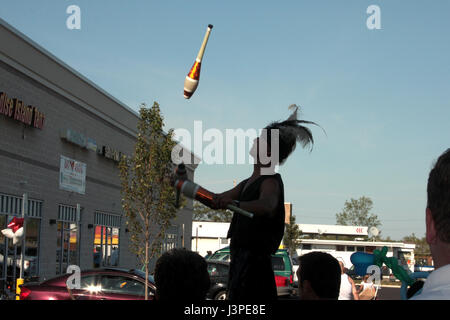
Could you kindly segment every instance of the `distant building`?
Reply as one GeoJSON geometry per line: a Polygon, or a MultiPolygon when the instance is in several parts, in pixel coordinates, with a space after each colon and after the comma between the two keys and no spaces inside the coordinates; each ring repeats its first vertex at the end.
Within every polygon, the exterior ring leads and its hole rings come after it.
{"type": "Polygon", "coordinates": [[[206,256],[209,251],[214,252],[225,247],[229,245],[229,239],[227,239],[227,234],[229,227],[230,223],[220,222],[211,222],[193,221],[192,226],[192,240],[191,245],[192,251],[198,252],[202,256],[206,256]]]}
{"type": "MultiPolygon", "coordinates": [[[[26,213],[26,243],[24,267],[26,277],[38,276],[43,280],[66,272],[68,265],[78,265],[82,270],[97,267],[113,267],[134,268],[139,266],[135,256],[129,249],[130,238],[121,204],[121,184],[117,165],[121,154],[132,155],[136,139],[139,114],[125,105],[5,22],[0,19],[0,158],[0,230],[5,228],[13,217],[21,215],[22,196],[25,192],[28,196],[28,209],[26,213]]],[[[181,247],[191,248],[192,200],[187,205],[172,222],[164,242],[164,248],[181,247]]],[[[5,279],[11,275],[11,267],[6,267],[14,258],[14,248],[11,242],[0,233],[0,291],[3,287],[5,279]]],[[[188,177],[193,180],[195,165],[187,165],[188,177]]]]}
{"type": "MultiPolygon", "coordinates": [[[[298,224],[299,228],[302,232],[304,236],[310,236],[310,239],[299,239],[300,243],[299,247],[294,255],[300,256],[313,251],[319,251],[326,252],[334,256],[338,260],[342,261],[348,269],[352,266],[350,256],[355,252],[363,252],[372,253],[376,249],[381,250],[385,245],[388,249],[387,257],[396,257],[402,266],[414,273],[414,251],[415,245],[398,242],[377,242],[368,240],[368,227],[362,226],[314,225],[316,224],[298,224]],[[351,240],[340,240],[336,239],[326,240],[313,238],[320,236],[348,236],[355,237],[351,240]]],[[[204,222],[194,221],[192,227],[192,242],[191,246],[193,251],[197,251],[201,256],[206,256],[209,251],[214,252],[229,245],[229,239],[226,238],[230,223],[214,222],[204,222]]]]}
{"type": "Polygon", "coordinates": [[[290,224],[290,218],[292,214],[292,210],[293,208],[292,203],[288,202],[286,202],[284,203],[285,209],[285,224],[290,224]]]}
{"type": "Polygon", "coordinates": [[[337,259],[343,262],[346,268],[350,268],[352,264],[349,257],[355,252],[361,252],[372,253],[376,249],[381,250],[385,245],[388,249],[387,257],[396,257],[404,268],[414,272],[414,254],[415,244],[407,244],[400,242],[379,242],[368,240],[368,227],[362,226],[319,225],[313,224],[298,224],[299,228],[302,232],[302,236],[309,236],[311,239],[300,239],[300,244],[296,254],[300,256],[313,251],[319,251],[326,252],[332,255],[337,259]],[[339,240],[339,236],[353,237],[353,240],[339,240]],[[317,238],[328,236],[326,240],[317,238]],[[335,237],[335,239],[330,239],[330,236],[335,237]]]}

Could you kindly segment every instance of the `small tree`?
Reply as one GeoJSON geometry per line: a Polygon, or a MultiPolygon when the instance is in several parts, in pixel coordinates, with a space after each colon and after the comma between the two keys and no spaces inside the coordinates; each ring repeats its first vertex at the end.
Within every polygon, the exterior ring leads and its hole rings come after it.
{"type": "Polygon", "coordinates": [[[210,208],[197,201],[194,201],[193,212],[193,220],[198,221],[222,222],[231,222],[233,214],[230,210],[225,210],[221,209],[217,210],[210,209],[210,208]]]}
{"type": "Polygon", "coordinates": [[[361,226],[365,226],[369,227],[369,228],[373,226],[378,228],[382,224],[379,220],[377,215],[371,213],[373,203],[371,199],[363,196],[357,200],[353,198],[345,202],[344,208],[341,213],[336,214],[336,222],[338,225],[361,226]]]}
{"type": "MultiPolygon", "coordinates": [[[[170,221],[176,216],[175,200],[175,192],[170,178],[173,171],[173,165],[171,161],[171,153],[175,143],[173,139],[173,131],[171,130],[166,134],[163,130],[163,120],[158,103],[154,102],[152,108],[148,109],[144,103],[140,107],[140,119],[138,125],[138,134],[133,156],[128,159],[123,155],[119,166],[122,185],[122,205],[127,221],[127,226],[130,232],[130,250],[135,253],[145,268],[145,275],[147,280],[149,273],[149,261],[161,253],[165,232],[170,225],[170,221]]],[[[145,299],[148,300],[148,288],[146,282],[145,289],[145,299]]]]}
{"type": "Polygon", "coordinates": [[[300,243],[299,238],[301,237],[302,233],[297,224],[296,223],[296,219],[294,215],[290,215],[290,223],[286,224],[285,231],[283,239],[283,244],[288,250],[291,255],[295,252],[299,246],[300,243]]]}

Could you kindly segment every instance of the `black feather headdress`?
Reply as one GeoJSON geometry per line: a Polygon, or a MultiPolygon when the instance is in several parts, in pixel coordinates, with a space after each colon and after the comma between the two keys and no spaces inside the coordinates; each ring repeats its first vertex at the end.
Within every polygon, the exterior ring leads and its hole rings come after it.
{"type": "Polygon", "coordinates": [[[279,162],[281,165],[295,149],[297,141],[301,144],[303,148],[309,145],[311,146],[311,152],[314,143],[314,139],[310,129],[304,126],[304,124],[309,124],[319,126],[319,125],[313,122],[304,120],[298,120],[297,118],[300,107],[294,104],[288,107],[289,109],[294,111],[287,120],[280,122],[271,122],[266,128],[268,136],[268,141],[270,144],[270,129],[279,129],[279,162]]]}

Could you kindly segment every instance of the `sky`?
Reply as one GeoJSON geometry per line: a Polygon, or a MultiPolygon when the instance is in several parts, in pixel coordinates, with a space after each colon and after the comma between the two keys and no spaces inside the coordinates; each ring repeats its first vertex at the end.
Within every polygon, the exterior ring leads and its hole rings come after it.
{"type": "MultiPolygon", "coordinates": [[[[279,170],[285,184],[285,200],[292,203],[297,223],[334,224],[346,201],[352,198],[370,197],[374,204],[372,212],[381,220],[381,236],[398,240],[413,233],[420,237],[425,235],[426,184],[432,164],[450,145],[450,43],[448,39],[450,28],[450,1],[401,0],[239,1],[169,0],[163,1],[67,0],[1,0],[0,17],[123,103],[137,111],[141,103],[152,105],[155,100],[160,104],[167,129],[183,128],[193,132],[194,121],[202,121],[204,129],[260,129],[272,121],[286,119],[290,113],[288,106],[294,103],[302,107],[301,118],[319,123],[326,131],[311,126],[315,142],[312,152],[299,146],[279,170]],[[183,98],[184,79],[195,59],[208,24],[214,25],[202,64],[200,85],[190,101],[183,98]],[[77,5],[81,12],[81,30],[71,30],[65,25],[69,15],[66,11],[70,5],[77,5]],[[380,8],[381,29],[369,29],[366,22],[372,15],[367,10],[372,4],[380,8]]],[[[195,181],[214,192],[221,192],[232,188],[234,180],[241,181],[252,174],[252,164],[210,165],[203,163],[196,170],[195,181]]]]}

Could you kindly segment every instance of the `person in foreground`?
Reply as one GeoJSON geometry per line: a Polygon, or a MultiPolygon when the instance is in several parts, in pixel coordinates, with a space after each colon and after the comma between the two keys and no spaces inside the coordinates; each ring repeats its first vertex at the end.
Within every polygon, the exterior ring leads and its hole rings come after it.
{"type": "Polygon", "coordinates": [[[358,291],[359,300],[372,300],[377,297],[376,296],[376,291],[377,291],[374,284],[370,278],[370,274],[366,274],[363,278],[363,280],[358,291]]]}
{"type": "Polygon", "coordinates": [[[250,152],[255,161],[252,175],[240,183],[234,188],[226,192],[214,195],[212,209],[225,209],[231,204],[254,214],[253,218],[234,213],[227,237],[231,238],[230,245],[231,256],[228,286],[228,299],[232,301],[260,301],[269,302],[277,299],[277,294],[274,273],[272,269],[271,254],[275,253],[281,242],[284,232],[285,213],[284,204],[284,191],[283,182],[280,174],[275,173],[275,166],[283,163],[294,150],[298,141],[304,147],[314,142],[310,130],[300,124],[316,124],[312,122],[297,119],[297,106],[293,105],[294,112],[287,120],[280,122],[273,122],[266,127],[260,137],[255,140],[250,152]]]}
{"type": "Polygon", "coordinates": [[[426,228],[426,239],[429,244],[434,263],[435,269],[427,278],[420,294],[411,298],[411,300],[446,300],[450,299],[450,149],[447,149],[438,159],[429,175],[427,189],[426,228]]]}
{"type": "Polygon", "coordinates": [[[154,276],[156,288],[155,300],[159,301],[198,302],[205,300],[208,291],[210,287],[210,280],[205,259],[197,253],[183,249],[173,249],[166,252],[158,259],[156,263],[154,276]]]}
{"type": "Polygon", "coordinates": [[[353,280],[345,273],[345,267],[343,263],[344,262],[339,261],[339,263],[341,270],[341,282],[340,287],[339,300],[359,300],[359,296],[355,285],[353,280]]]}
{"type": "Polygon", "coordinates": [[[341,269],[337,260],[329,254],[321,252],[312,252],[299,257],[299,266],[297,273],[299,288],[298,294],[300,300],[337,300],[339,295],[341,278],[341,269]]]}

